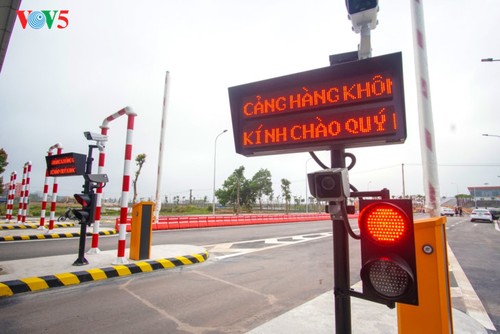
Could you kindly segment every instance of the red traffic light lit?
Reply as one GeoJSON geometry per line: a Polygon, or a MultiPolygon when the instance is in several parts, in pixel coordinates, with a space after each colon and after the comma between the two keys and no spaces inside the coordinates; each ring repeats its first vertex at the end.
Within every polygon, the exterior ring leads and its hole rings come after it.
{"type": "Polygon", "coordinates": [[[368,299],[379,302],[394,302],[418,305],[417,277],[415,251],[412,201],[408,200],[360,200],[360,212],[358,220],[361,238],[361,247],[362,265],[360,275],[363,282],[363,293],[368,299]]]}
{"type": "Polygon", "coordinates": [[[408,216],[401,208],[389,203],[383,203],[379,204],[373,204],[362,211],[360,215],[360,221],[364,221],[366,225],[365,230],[369,236],[377,242],[385,244],[390,244],[398,242],[403,238],[404,238],[407,231],[410,220],[408,216]]]}

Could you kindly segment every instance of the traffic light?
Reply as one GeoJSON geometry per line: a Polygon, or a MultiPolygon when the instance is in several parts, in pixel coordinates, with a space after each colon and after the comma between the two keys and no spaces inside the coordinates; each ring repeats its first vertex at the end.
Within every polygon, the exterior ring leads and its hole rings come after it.
{"type": "Polygon", "coordinates": [[[74,197],[79,204],[82,205],[82,209],[72,209],[73,213],[77,218],[81,224],[85,224],[90,225],[94,222],[94,217],[96,205],[96,194],[92,192],[88,194],[83,193],[81,194],[74,194],[74,197]]]}
{"type": "Polygon", "coordinates": [[[363,284],[363,293],[368,299],[382,303],[393,302],[418,305],[418,297],[413,215],[412,204],[411,200],[360,200],[360,213],[358,218],[361,240],[361,252],[362,258],[361,277],[363,284]]]}
{"type": "Polygon", "coordinates": [[[342,201],[350,195],[348,175],[346,168],[336,168],[332,169],[328,169],[308,174],[308,180],[310,192],[312,196],[319,200],[328,201],[342,201]]]}

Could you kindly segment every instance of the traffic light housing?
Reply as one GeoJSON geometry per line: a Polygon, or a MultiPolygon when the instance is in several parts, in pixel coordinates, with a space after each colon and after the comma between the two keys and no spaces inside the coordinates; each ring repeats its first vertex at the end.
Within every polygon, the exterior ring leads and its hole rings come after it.
{"type": "Polygon", "coordinates": [[[72,212],[77,218],[81,224],[86,224],[90,226],[94,221],[95,210],[96,206],[96,194],[92,192],[87,194],[86,193],[78,194],[74,194],[75,200],[83,207],[80,209],[73,209],[72,212]]]}
{"type": "Polygon", "coordinates": [[[362,258],[361,277],[363,284],[363,294],[367,299],[383,303],[394,302],[418,305],[417,275],[415,251],[414,228],[412,204],[412,200],[390,200],[360,200],[360,212],[358,220],[361,239],[361,254],[362,258]]]}

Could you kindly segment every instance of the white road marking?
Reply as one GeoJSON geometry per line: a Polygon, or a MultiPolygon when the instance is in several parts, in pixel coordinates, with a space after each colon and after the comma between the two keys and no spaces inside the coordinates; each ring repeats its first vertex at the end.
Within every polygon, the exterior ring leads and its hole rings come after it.
{"type": "Polygon", "coordinates": [[[289,236],[285,236],[277,238],[259,239],[228,243],[209,245],[202,246],[207,249],[211,255],[215,253],[227,253],[224,255],[209,256],[213,259],[220,260],[228,258],[271,249],[296,244],[316,240],[332,236],[332,232],[325,232],[321,233],[315,233],[303,235],[289,236]],[[262,241],[262,247],[258,247],[244,246],[262,241]],[[289,240],[283,240],[285,239],[291,239],[289,240]]]}

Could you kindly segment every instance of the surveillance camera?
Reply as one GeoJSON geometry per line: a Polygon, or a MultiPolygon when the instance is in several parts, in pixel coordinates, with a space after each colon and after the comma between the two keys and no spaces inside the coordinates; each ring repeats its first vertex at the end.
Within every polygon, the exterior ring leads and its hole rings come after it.
{"type": "Polygon", "coordinates": [[[311,195],[319,200],[328,201],[342,201],[350,195],[348,173],[346,168],[335,168],[333,169],[328,169],[308,174],[308,182],[311,195]]]}
{"type": "Polygon", "coordinates": [[[366,26],[370,29],[375,29],[378,23],[377,16],[379,9],[377,0],[366,0],[364,1],[346,0],[346,4],[348,12],[348,18],[352,21],[353,29],[356,33],[360,32],[363,26],[366,26]]]}
{"type": "Polygon", "coordinates": [[[107,174],[84,174],[84,177],[85,181],[95,183],[105,183],[109,182],[109,180],[107,174]]]}
{"type": "Polygon", "coordinates": [[[97,133],[86,131],[84,134],[87,140],[92,140],[100,142],[103,142],[108,140],[108,137],[105,135],[97,133]]]}

